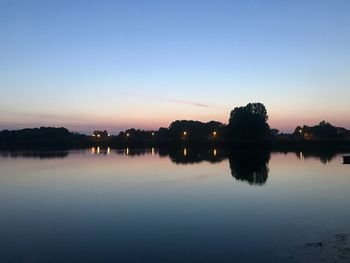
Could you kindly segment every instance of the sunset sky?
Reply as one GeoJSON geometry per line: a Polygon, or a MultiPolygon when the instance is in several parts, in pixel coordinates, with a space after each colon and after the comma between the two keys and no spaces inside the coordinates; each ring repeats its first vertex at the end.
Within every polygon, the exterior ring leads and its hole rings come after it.
{"type": "Polygon", "coordinates": [[[268,110],[270,126],[290,133],[298,124],[315,124],[324,119],[336,125],[350,128],[350,0],[268,1],[219,1],[144,0],[106,1],[60,1],[0,0],[0,129],[12,129],[42,126],[63,126],[75,131],[88,133],[95,129],[107,129],[113,133],[131,127],[150,129],[167,126],[175,119],[215,120],[227,122],[231,108],[253,102],[263,102],[268,110]]]}

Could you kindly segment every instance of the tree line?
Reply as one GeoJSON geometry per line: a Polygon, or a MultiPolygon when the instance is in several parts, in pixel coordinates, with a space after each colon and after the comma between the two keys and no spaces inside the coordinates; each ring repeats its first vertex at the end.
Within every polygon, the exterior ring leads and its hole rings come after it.
{"type": "Polygon", "coordinates": [[[249,142],[257,143],[266,142],[293,142],[312,140],[345,140],[350,141],[350,131],[341,127],[336,127],[327,122],[323,121],[314,126],[297,126],[293,134],[285,134],[281,133],[276,129],[271,129],[268,123],[268,115],[267,110],[263,103],[250,103],[244,106],[234,108],[230,113],[227,125],[217,121],[202,122],[193,120],[178,120],[174,121],[167,127],[162,127],[157,130],[144,130],[133,128],[122,131],[118,135],[113,135],[105,131],[95,131],[90,135],[85,135],[71,132],[64,128],[42,127],[40,128],[16,130],[12,131],[6,130],[0,132],[0,148],[9,148],[13,146],[24,147],[43,147],[47,146],[55,148],[58,147],[79,147],[105,143],[112,146],[134,144],[140,146],[150,144],[159,145],[173,143],[216,143],[249,142]]]}
{"type": "Polygon", "coordinates": [[[171,123],[168,128],[163,127],[154,131],[149,131],[130,129],[121,132],[116,136],[120,139],[131,140],[150,140],[173,141],[187,141],[198,142],[209,141],[262,140],[269,140],[271,137],[271,133],[270,128],[267,122],[268,118],[266,107],[261,103],[250,103],[242,107],[237,107],[232,110],[230,114],[229,120],[227,125],[217,121],[202,122],[191,120],[177,120],[171,123]]]}

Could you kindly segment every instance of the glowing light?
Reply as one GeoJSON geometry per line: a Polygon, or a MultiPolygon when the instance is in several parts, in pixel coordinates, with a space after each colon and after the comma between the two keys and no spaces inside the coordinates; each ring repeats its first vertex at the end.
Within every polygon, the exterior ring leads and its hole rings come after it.
{"type": "Polygon", "coordinates": [[[129,148],[126,148],[126,155],[129,155],[129,148]]]}
{"type": "Polygon", "coordinates": [[[97,134],[97,137],[101,137],[101,135],[99,134],[97,134]]]}
{"type": "Polygon", "coordinates": [[[184,148],[183,151],[183,155],[186,156],[187,156],[187,148],[184,148]]]}
{"type": "Polygon", "coordinates": [[[302,129],[300,129],[299,132],[302,133],[302,129]]]}
{"type": "Polygon", "coordinates": [[[96,134],[92,133],[92,136],[95,137],[95,135],[96,134]]]}
{"type": "Polygon", "coordinates": [[[187,131],[184,131],[183,134],[185,137],[187,135],[187,131]]]}
{"type": "Polygon", "coordinates": [[[213,131],[213,135],[214,137],[218,134],[217,133],[216,131],[213,131]]]}
{"type": "Polygon", "coordinates": [[[213,155],[216,156],[217,154],[217,150],[215,148],[213,151],[213,155]]]}
{"type": "Polygon", "coordinates": [[[128,137],[131,135],[128,133],[125,135],[128,137]]]}
{"type": "Polygon", "coordinates": [[[107,155],[111,154],[110,153],[110,147],[108,147],[107,150],[107,155]]]}
{"type": "Polygon", "coordinates": [[[97,154],[100,154],[100,147],[97,147],[97,154]]]}
{"type": "Polygon", "coordinates": [[[152,136],[156,135],[154,134],[156,133],[152,132],[152,136]]]}

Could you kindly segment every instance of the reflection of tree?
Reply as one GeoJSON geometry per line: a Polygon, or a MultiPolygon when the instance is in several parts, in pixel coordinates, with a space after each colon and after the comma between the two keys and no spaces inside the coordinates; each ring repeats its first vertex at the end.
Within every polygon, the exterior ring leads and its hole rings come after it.
{"type": "Polygon", "coordinates": [[[319,156],[321,162],[324,164],[328,163],[332,161],[336,155],[334,154],[327,154],[319,156]]]}
{"type": "Polygon", "coordinates": [[[225,159],[225,156],[218,150],[214,148],[213,149],[209,149],[205,148],[206,149],[196,148],[185,148],[187,147],[183,148],[171,149],[168,154],[171,161],[177,164],[190,164],[199,163],[205,161],[209,162],[214,163],[220,162],[225,159]]]}
{"type": "MultiPolygon", "coordinates": [[[[140,149],[127,148],[123,149],[120,149],[115,152],[119,155],[127,155],[132,157],[137,156],[141,156],[147,154],[152,154],[152,149],[140,149]]],[[[154,152],[156,150],[153,150],[153,154],[154,152]]]]}
{"type": "Polygon", "coordinates": [[[319,159],[321,163],[326,164],[330,162],[336,157],[336,153],[332,152],[325,152],[319,151],[321,152],[296,152],[297,157],[300,159],[305,159],[312,158],[319,159]]]}
{"type": "Polygon", "coordinates": [[[29,158],[48,159],[56,159],[54,158],[62,159],[68,156],[69,152],[67,151],[10,151],[8,152],[1,152],[1,156],[3,157],[18,158],[29,158]]]}
{"type": "Polygon", "coordinates": [[[231,173],[234,178],[238,180],[245,181],[252,185],[262,185],[266,183],[268,176],[269,171],[268,164],[270,157],[270,152],[264,151],[245,151],[243,152],[231,152],[229,155],[229,162],[231,173]]]}

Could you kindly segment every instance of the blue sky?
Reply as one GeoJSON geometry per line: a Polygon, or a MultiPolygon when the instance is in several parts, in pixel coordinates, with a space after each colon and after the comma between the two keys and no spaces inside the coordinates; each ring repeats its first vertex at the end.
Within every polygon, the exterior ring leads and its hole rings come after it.
{"type": "Polygon", "coordinates": [[[350,128],[350,47],[350,0],[328,1],[127,1],[61,1],[0,0],[0,128],[16,128],[42,126],[64,126],[76,131],[89,132],[94,129],[105,128],[113,133],[129,127],[138,127],[148,129],[166,126],[174,119],[197,119],[203,121],[216,120],[227,122],[229,113],[234,107],[257,101],[263,102],[268,108],[270,125],[284,131],[291,131],[298,124],[314,124],[324,119],[332,123],[350,128]]]}

